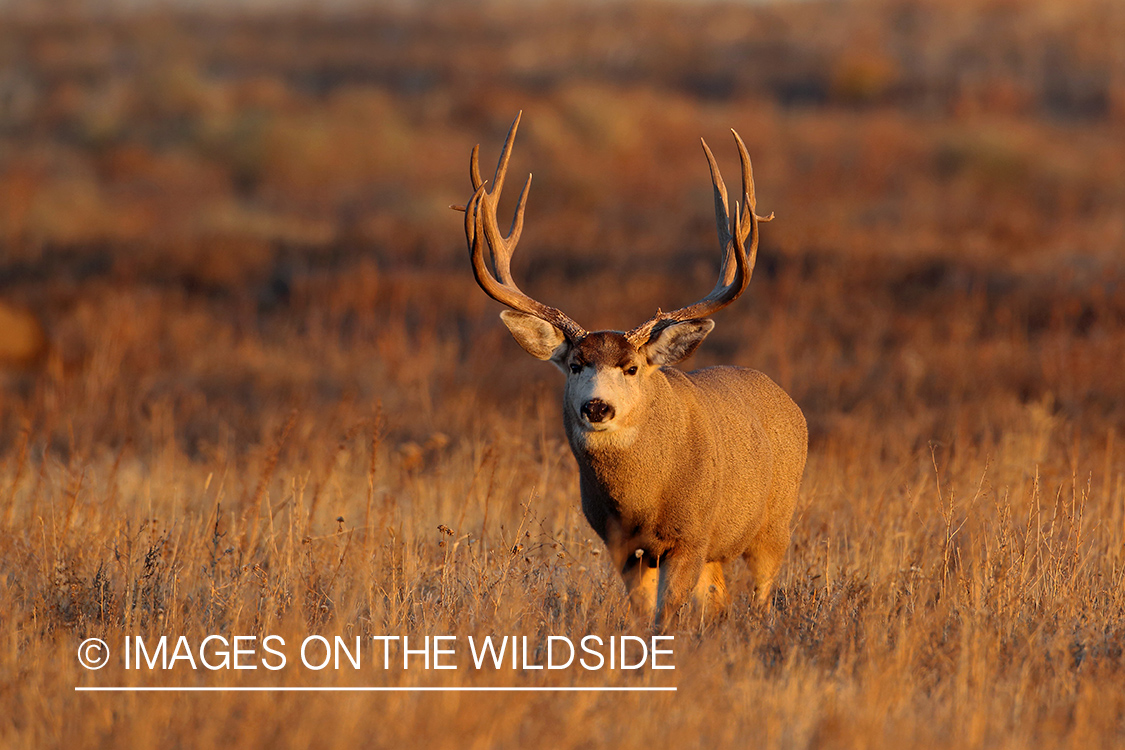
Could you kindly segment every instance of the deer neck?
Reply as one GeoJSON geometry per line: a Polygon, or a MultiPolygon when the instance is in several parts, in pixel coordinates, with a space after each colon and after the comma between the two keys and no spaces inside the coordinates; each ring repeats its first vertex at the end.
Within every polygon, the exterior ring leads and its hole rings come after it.
{"type": "Polygon", "coordinates": [[[613,494],[613,487],[634,485],[643,477],[651,477],[654,471],[659,473],[670,465],[675,442],[669,437],[675,434],[683,417],[666,376],[662,371],[653,374],[649,395],[644,405],[633,410],[625,421],[615,429],[607,431],[590,431],[582,428],[578,418],[564,404],[564,424],[570,445],[582,472],[613,494]]]}

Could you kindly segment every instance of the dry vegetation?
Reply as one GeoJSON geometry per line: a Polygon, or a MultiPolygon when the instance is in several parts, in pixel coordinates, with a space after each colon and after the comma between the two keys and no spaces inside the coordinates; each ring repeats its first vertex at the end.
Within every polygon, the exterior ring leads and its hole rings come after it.
{"type": "Polygon", "coordinates": [[[638,5],[407,9],[347,16],[43,16],[17,5],[0,24],[0,296],[6,309],[34,311],[51,339],[47,352],[5,363],[0,399],[0,741],[6,747],[690,746],[1003,748],[1109,747],[1125,743],[1125,193],[1125,7],[1115,0],[877,1],[784,6],[638,5]],[[479,141],[491,157],[517,108],[526,112],[514,169],[536,173],[517,272],[531,294],[570,311],[584,326],[622,328],[708,289],[716,263],[708,175],[696,138],[722,143],[735,125],[754,155],[761,209],[773,212],[750,293],[724,314],[693,365],[735,362],[771,373],[804,408],[813,434],[794,538],[770,616],[749,609],[746,571],[732,565],[733,609],[723,622],[678,630],[674,673],[307,671],[151,674],[79,668],[74,649],[89,635],[118,645],[124,635],[371,635],[607,635],[633,633],[621,586],[579,513],[576,474],[558,419],[558,376],[514,345],[469,273],[458,216],[444,207],[468,198],[467,153],[479,141]],[[75,694],[74,685],[678,685],[675,694],[75,694]]]}

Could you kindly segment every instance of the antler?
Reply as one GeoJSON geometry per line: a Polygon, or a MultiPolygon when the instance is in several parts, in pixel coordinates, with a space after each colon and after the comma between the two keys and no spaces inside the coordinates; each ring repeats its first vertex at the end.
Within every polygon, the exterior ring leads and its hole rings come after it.
{"type": "Polygon", "coordinates": [[[465,229],[475,277],[479,285],[489,296],[515,310],[535,316],[554,325],[572,342],[580,340],[586,336],[586,331],[569,317],[557,309],[538,302],[521,291],[512,278],[510,267],[511,258],[522,231],[527,197],[531,182],[530,173],[520,196],[511,228],[506,237],[501,234],[496,213],[516,132],[522,115],[522,110],[516,117],[509,131],[496,170],[491,191],[485,190],[485,182],[481,179],[478,160],[479,144],[472,149],[470,175],[475,192],[465,209],[465,229]],[[491,272],[484,257],[484,243],[489,247],[492,267],[491,272]]]}
{"type": "Polygon", "coordinates": [[[755,214],[756,202],[751,163],[746,147],[737,132],[731,129],[739,150],[742,170],[743,196],[741,210],[736,200],[734,215],[730,214],[727,192],[715,159],[705,141],[701,140],[710,168],[713,183],[717,228],[723,256],[718,279],[714,288],[707,296],[693,304],[671,312],[657,311],[656,315],[626,334],[631,343],[639,347],[647,342],[654,331],[665,324],[707,317],[733,302],[747,288],[755,264],[759,238],[758,222],[772,220],[772,213],[767,217],[760,217],[755,214]],[[752,239],[748,249],[744,246],[748,237],[752,239]]]}

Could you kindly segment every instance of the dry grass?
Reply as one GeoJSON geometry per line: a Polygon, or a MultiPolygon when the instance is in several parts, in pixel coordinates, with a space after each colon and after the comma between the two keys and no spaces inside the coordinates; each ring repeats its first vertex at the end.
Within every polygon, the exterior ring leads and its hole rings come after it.
{"type": "Polygon", "coordinates": [[[47,325],[50,351],[0,383],[0,741],[6,747],[699,746],[995,748],[1113,746],[1125,743],[1125,339],[1125,148],[1121,141],[1120,9],[1091,0],[1062,13],[1036,2],[804,4],[764,8],[559,10],[552,23],[531,12],[374,13],[344,22],[318,18],[130,16],[94,25],[24,16],[0,27],[0,259],[3,304],[34,310],[47,325]],[[732,611],[719,623],[679,623],[674,672],[474,671],[463,652],[458,671],[334,670],[126,672],[116,658],[99,673],[82,670],[74,654],[84,637],[247,635],[436,636],[524,635],[538,648],[551,636],[642,634],[578,507],[577,477],[558,419],[558,377],[511,342],[466,266],[458,217],[443,206],[466,200],[468,148],[479,140],[490,162],[517,107],[526,111],[513,169],[537,174],[516,272],[530,292],[566,309],[587,327],[623,327],[708,289],[715,269],[708,180],[697,136],[717,144],[732,124],[747,138],[769,223],[751,293],[726,312],[693,363],[753,365],[781,381],[807,413],[812,440],[793,540],[770,615],[751,610],[746,570],[731,565],[732,611]],[[74,686],[105,685],[677,685],[675,694],[84,694],[74,686]]]}

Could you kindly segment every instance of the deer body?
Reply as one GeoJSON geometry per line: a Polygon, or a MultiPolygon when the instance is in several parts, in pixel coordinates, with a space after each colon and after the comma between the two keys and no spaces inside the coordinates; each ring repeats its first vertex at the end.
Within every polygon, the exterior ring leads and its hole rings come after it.
{"type": "Polygon", "coordinates": [[[579,466],[583,511],[592,528],[622,556],[640,549],[657,560],[678,546],[699,549],[706,562],[726,562],[747,552],[767,529],[776,534],[783,530],[787,547],[789,522],[804,462],[805,422],[798,408],[772,381],[757,371],[738,368],[714,368],[686,374],[670,368],[653,376],[653,399],[628,436],[586,432],[569,409],[564,418],[568,439],[579,466]],[[740,394],[753,393],[767,400],[765,406],[731,398],[731,389],[740,394]]]}
{"type": "MultiPolygon", "coordinates": [[[[563,417],[567,437],[579,468],[583,513],[594,530],[605,542],[617,569],[621,571],[638,609],[647,613],[677,607],[696,584],[660,595],[659,577],[661,566],[711,567],[704,589],[693,592],[704,609],[721,609],[727,604],[720,564],[744,555],[754,575],[758,597],[764,601],[789,542],[789,526],[804,465],[808,431],[802,413],[785,392],[764,374],[747,368],[715,367],[688,373],[665,366],[637,372],[637,404],[624,415],[614,415],[612,428],[593,430],[581,411],[591,392],[582,379],[569,378],[564,392],[563,417]]],[[[612,372],[631,347],[621,334],[601,332],[586,337],[598,341],[596,356],[612,372]],[[603,339],[615,340],[619,353],[603,339]]]]}
{"type": "Polygon", "coordinates": [[[685,373],[671,366],[689,357],[715,325],[707,316],[727,305],[747,287],[756,254],[758,217],[754,214],[753,183],[745,147],[735,133],[743,166],[744,206],[730,217],[725,188],[712,155],[704,143],[715,187],[717,223],[724,254],[719,280],[710,295],[688,307],[655,316],[630,332],[604,331],[586,332],[565,314],[525,296],[511,279],[510,257],[520,233],[530,177],[521,197],[511,232],[504,238],[498,229],[495,211],[519,117],[509,134],[491,193],[485,191],[473,152],[471,174],[476,193],[464,211],[476,280],[489,295],[513,308],[500,316],[519,344],[534,357],[554,363],[567,377],[563,400],[564,427],[579,469],[583,512],[594,531],[603,539],[638,611],[655,615],[658,626],[690,598],[705,609],[718,610],[728,605],[722,563],[744,556],[754,577],[757,601],[768,607],[771,587],[789,542],[791,521],[806,457],[808,429],[800,409],[779,386],[760,372],[740,367],[716,367],[685,373]],[[490,248],[493,270],[484,262],[484,242],[490,248]],[[752,237],[750,252],[743,246],[752,237]]]}

